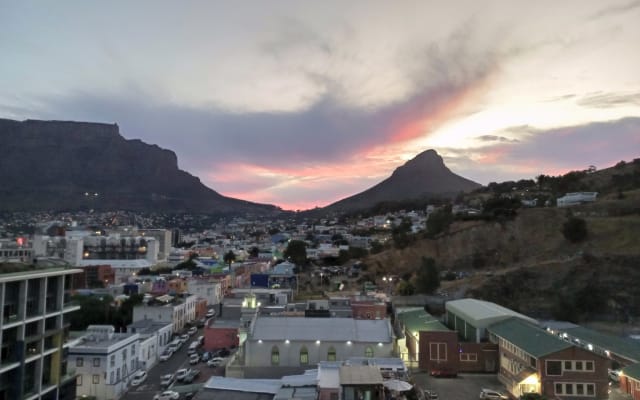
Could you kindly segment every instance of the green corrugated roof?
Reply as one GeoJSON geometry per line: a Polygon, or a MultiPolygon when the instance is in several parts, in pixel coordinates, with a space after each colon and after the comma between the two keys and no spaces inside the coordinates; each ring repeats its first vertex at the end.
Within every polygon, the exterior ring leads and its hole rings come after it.
{"type": "Polygon", "coordinates": [[[401,309],[397,311],[397,317],[410,332],[429,331],[449,331],[449,329],[436,318],[427,313],[423,308],[410,308],[405,310],[401,309]]]}
{"type": "Polygon", "coordinates": [[[571,344],[551,334],[536,326],[526,322],[518,318],[512,318],[493,324],[488,327],[488,331],[510,342],[536,358],[572,347],[571,344]]]}
{"type": "Polygon", "coordinates": [[[635,380],[639,380],[640,382],[640,364],[633,364],[622,369],[623,374],[635,380]]]}
{"type": "Polygon", "coordinates": [[[640,362],[640,341],[608,335],[583,327],[576,327],[562,330],[573,337],[577,338],[582,342],[606,349],[615,354],[632,360],[636,362],[640,362]]]}

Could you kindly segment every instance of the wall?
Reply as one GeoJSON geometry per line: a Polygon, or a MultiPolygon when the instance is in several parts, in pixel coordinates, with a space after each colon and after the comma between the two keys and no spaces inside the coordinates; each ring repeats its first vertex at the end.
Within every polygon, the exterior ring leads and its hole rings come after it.
{"type": "Polygon", "coordinates": [[[420,369],[430,372],[437,370],[445,370],[457,373],[459,369],[459,353],[457,332],[453,331],[419,331],[419,365],[420,369]]]}
{"type": "Polygon", "coordinates": [[[499,359],[498,346],[491,343],[475,343],[459,342],[459,372],[487,372],[496,373],[499,368],[499,359]],[[475,355],[476,361],[472,361],[475,355]]]}
{"type": "Polygon", "coordinates": [[[373,304],[369,303],[351,303],[352,314],[354,319],[382,319],[386,318],[386,305],[382,303],[373,304]]]}
{"type": "Polygon", "coordinates": [[[204,330],[204,343],[203,348],[207,351],[224,348],[230,348],[239,344],[238,337],[238,328],[218,327],[206,327],[204,330]]]}

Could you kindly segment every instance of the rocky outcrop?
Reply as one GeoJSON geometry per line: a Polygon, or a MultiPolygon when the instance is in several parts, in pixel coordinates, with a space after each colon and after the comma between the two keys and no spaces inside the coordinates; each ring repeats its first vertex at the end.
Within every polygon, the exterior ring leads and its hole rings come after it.
{"type": "Polygon", "coordinates": [[[202,184],[199,179],[178,168],[177,158],[174,152],[136,140],[128,140],[121,136],[117,124],[33,120],[19,121],[0,119],[0,211],[37,210],[70,210],[85,209],[108,210],[116,209],[156,211],[224,213],[249,213],[264,214],[278,211],[274,206],[253,203],[223,196],[202,184]]]}

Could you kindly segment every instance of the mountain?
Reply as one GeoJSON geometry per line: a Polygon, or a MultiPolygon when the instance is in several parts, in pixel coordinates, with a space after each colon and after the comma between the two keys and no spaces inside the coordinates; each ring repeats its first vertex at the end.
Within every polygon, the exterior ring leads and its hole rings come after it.
{"type": "Polygon", "coordinates": [[[380,202],[397,201],[404,201],[413,199],[426,198],[430,196],[455,195],[461,191],[470,191],[480,187],[481,185],[455,174],[445,166],[443,159],[435,150],[428,150],[421,153],[414,158],[395,170],[390,177],[369,189],[350,197],[346,198],[321,209],[324,212],[349,212],[371,208],[380,202]]]}
{"type": "Polygon", "coordinates": [[[221,213],[247,213],[264,214],[279,211],[275,206],[253,203],[223,196],[202,184],[199,179],[178,168],[176,155],[171,151],[136,140],[128,140],[121,136],[117,124],[33,120],[19,121],[0,119],[0,211],[78,210],[82,209],[115,210],[221,213]]]}

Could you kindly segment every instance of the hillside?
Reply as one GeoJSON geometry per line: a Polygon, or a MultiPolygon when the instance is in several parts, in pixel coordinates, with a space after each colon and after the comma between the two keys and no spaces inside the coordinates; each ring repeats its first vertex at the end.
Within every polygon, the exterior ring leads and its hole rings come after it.
{"type": "MultiPolygon", "coordinates": [[[[595,174],[586,178],[601,183],[596,188],[609,187],[596,203],[570,208],[543,207],[519,209],[516,218],[490,221],[455,221],[447,232],[432,239],[420,238],[403,250],[389,247],[383,252],[370,256],[363,261],[368,267],[368,276],[380,276],[391,273],[401,276],[415,273],[423,257],[433,257],[441,271],[463,272],[466,278],[442,282],[441,290],[451,297],[469,296],[489,300],[534,316],[575,320],[625,320],[631,315],[638,315],[640,308],[640,288],[630,282],[640,282],[640,204],[640,189],[621,191],[609,184],[614,174],[607,170],[599,176],[595,174]],[[570,215],[582,218],[587,222],[588,236],[584,242],[572,243],[566,240],[560,230],[570,215]]],[[[640,166],[626,167],[628,174],[640,166]]]]}
{"type": "Polygon", "coordinates": [[[171,151],[136,140],[128,140],[121,136],[117,125],[77,122],[27,120],[22,122],[0,119],[0,182],[0,211],[80,210],[84,209],[107,210],[183,211],[215,213],[250,213],[261,214],[278,212],[274,206],[253,203],[223,196],[203,185],[199,179],[179,169],[176,155],[171,151]]]}

